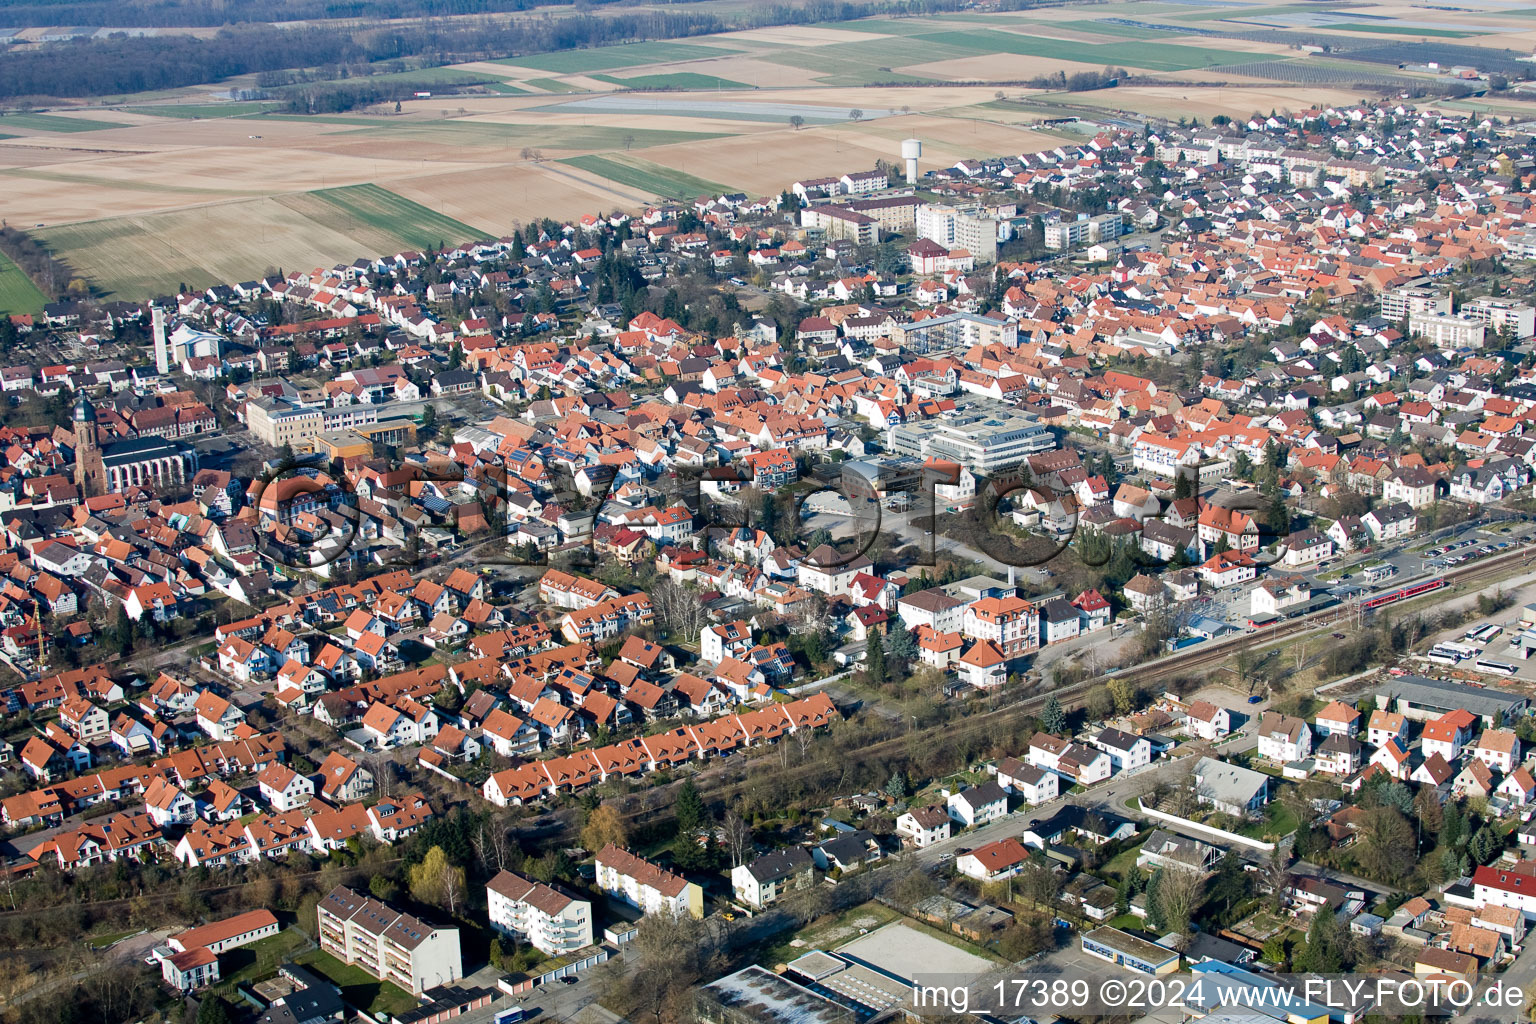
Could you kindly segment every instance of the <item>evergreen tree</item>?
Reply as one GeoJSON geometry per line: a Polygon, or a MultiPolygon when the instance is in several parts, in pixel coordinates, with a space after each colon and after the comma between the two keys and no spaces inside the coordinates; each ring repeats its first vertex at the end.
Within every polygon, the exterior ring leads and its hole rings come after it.
{"type": "Polygon", "coordinates": [[[884,645],[887,657],[902,663],[909,663],[917,657],[918,647],[915,635],[898,618],[887,623],[884,645]]]}
{"type": "Polygon", "coordinates": [[[1043,730],[1049,733],[1055,734],[1063,732],[1066,728],[1067,720],[1065,712],[1060,701],[1053,695],[1048,701],[1041,713],[1041,722],[1043,730]]]}
{"type": "Polygon", "coordinates": [[[1442,824],[1440,835],[1441,844],[1448,850],[1456,850],[1466,841],[1466,827],[1464,815],[1459,804],[1455,802],[1448,802],[1444,807],[1442,824]]]}
{"type": "Polygon", "coordinates": [[[866,660],[865,667],[870,679],[877,684],[886,682],[888,675],[882,638],[877,631],[872,631],[868,636],[866,644],[866,660]]]}
{"type": "Polygon", "coordinates": [[[904,799],[910,792],[909,780],[904,771],[898,768],[892,774],[885,785],[885,793],[896,800],[904,799]]]}
{"type": "Polygon", "coordinates": [[[1165,929],[1165,924],[1162,919],[1157,893],[1161,880],[1162,870],[1154,872],[1148,882],[1145,890],[1146,922],[1148,930],[1155,934],[1159,934],[1165,929]]]}
{"type": "Polygon", "coordinates": [[[204,998],[199,1006],[196,1020],[198,1024],[232,1024],[232,1017],[228,1003],[220,995],[210,994],[204,998]]]}
{"type": "Polygon", "coordinates": [[[1188,473],[1181,472],[1175,477],[1174,500],[1180,500],[1194,496],[1194,485],[1188,473]]]}
{"type": "Polygon", "coordinates": [[[674,804],[674,810],[677,828],[679,834],[690,834],[697,830],[705,819],[705,808],[693,779],[687,779],[679,789],[674,804]]]}

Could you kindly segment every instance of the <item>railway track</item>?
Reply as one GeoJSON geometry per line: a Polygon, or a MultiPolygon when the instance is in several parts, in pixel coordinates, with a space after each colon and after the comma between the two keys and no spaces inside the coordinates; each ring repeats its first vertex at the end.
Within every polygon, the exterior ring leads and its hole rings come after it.
{"type": "MultiPolygon", "coordinates": [[[[1304,633],[1323,629],[1352,614],[1346,605],[1320,610],[1256,633],[1243,633],[1231,638],[1211,642],[1189,652],[1169,655],[1148,663],[1089,679],[1045,693],[1025,697],[1005,706],[881,740],[862,748],[857,754],[864,760],[901,757],[912,743],[941,743],[952,746],[981,734],[999,722],[1011,724],[1024,717],[1038,714],[1053,697],[1070,710],[1093,688],[1115,678],[1136,682],[1148,682],[1178,673],[1204,669],[1220,663],[1247,644],[1268,645],[1304,633]]],[[[1526,547],[1483,559],[1443,574],[1450,587],[1402,602],[1405,607],[1431,595],[1444,595],[1451,589],[1491,577],[1514,567],[1536,564],[1536,553],[1526,547]]],[[[709,776],[732,770],[727,767],[708,769],[694,778],[709,800],[729,803],[755,784],[750,769],[746,777],[711,786],[709,776]]],[[[821,761],[777,767],[775,774],[780,780],[797,782],[826,774],[830,769],[821,761]]],[[[620,810],[621,816],[630,821],[649,820],[666,815],[670,802],[664,799],[659,806],[620,810]]]]}

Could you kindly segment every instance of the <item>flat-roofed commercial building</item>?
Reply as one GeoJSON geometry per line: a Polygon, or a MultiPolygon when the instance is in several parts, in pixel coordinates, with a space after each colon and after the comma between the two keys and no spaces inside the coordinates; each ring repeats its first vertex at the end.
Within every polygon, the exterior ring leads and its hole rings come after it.
{"type": "Polygon", "coordinates": [[[287,444],[297,446],[326,432],[358,428],[378,423],[378,406],[365,404],[325,408],[297,404],[280,399],[264,398],[251,399],[245,405],[246,423],[252,434],[265,443],[277,447],[287,444]]]}
{"type": "Polygon", "coordinates": [[[986,475],[1022,464],[1029,456],[1057,448],[1057,437],[1033,416],[999,402],[980,400],[957,407],[954,415],[893,426],[888,433],[889,447],[897,453],[958,463],[979,474],[986,475]]]}
{"type": "Polygon", "coordinates": [[[1167,974],[1177,969],[1180,958],[1178,952],[1137,937],[1118,929],[1106,926],[1094,929],[1082,936],[1081,945],[1084,952],[1117,965],[1146,974],[1167,974]]]}
{"type": "Polygon", "coordinates": [[[1530,698],[1520,694],[1416,676],[1391,677],[1375,694],[1377,708],[1395,712],[1410,720],[1429,721],[1453,710],[1464,709],[1482,718],[1486,726],[1495,727],[1501,722],[1512,721],[1530,705],[1530,698]]]}

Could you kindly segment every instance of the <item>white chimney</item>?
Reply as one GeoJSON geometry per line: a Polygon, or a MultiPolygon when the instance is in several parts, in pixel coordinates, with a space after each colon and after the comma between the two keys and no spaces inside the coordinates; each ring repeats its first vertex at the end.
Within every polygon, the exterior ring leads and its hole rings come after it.
{"type": "Polygon", "coordinates": [[[155,307],[152,311],[152,329],[157,372],[161,375],[167,375],[170,371],[169,351],[166,334],[165,315],[162,309],[155,307]]]}
{"type": "Polygon", "coordinates": [[[907,139],[901,143],[901,154],[906,164],[906,178],[909,185],[916,186],[918,177],[918,160],[922,152],[922,145],[919,139],[907,139]]]}

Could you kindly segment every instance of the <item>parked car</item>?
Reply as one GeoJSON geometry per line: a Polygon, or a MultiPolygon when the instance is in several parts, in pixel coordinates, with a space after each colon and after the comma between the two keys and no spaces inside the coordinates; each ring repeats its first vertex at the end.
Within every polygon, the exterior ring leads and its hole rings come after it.
{"type": "Polygon", "coordinates": [[[1250,704],[1256,704],[1262,702],[1263,699],[1261,695],[1257,694],[1252,694],[1247,701],[1250,704]]]}

